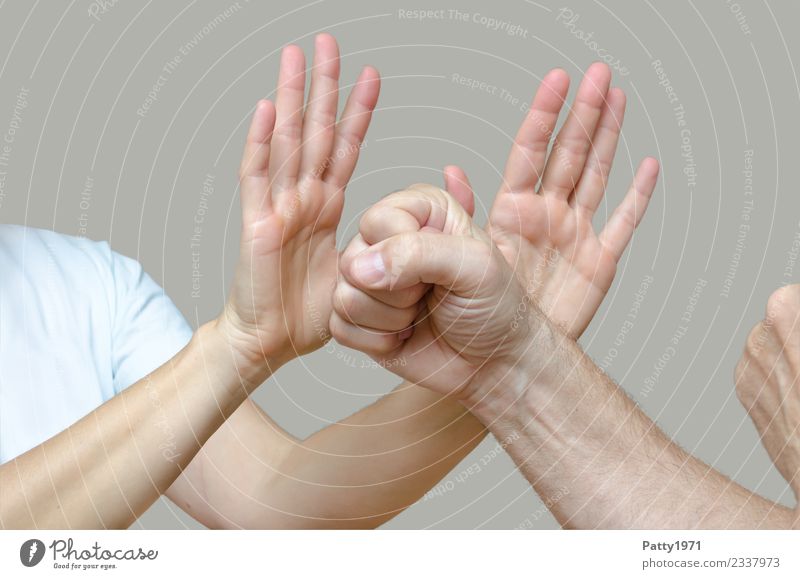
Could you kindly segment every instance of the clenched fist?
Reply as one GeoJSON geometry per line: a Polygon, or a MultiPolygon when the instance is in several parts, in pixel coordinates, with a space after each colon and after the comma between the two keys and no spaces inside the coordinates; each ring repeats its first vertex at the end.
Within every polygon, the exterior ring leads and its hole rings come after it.
{"type": "Polygon", "coordinates": [[[340,266],[341,275],[333,299],[334,313],[331,319],[331,333],[342,344],[361,350],[406,379],[439,392],[461,398],[468,397],[470,384],[488,361],[513,360],[531,329],[527,314],[532,305],[518,279],[485,232],[475,225],[469,215],[451,195],[431,185],[415,185],[406,190],[392,194],[369,209],[361,218],[359,234],[344,251],[340,266]]]}

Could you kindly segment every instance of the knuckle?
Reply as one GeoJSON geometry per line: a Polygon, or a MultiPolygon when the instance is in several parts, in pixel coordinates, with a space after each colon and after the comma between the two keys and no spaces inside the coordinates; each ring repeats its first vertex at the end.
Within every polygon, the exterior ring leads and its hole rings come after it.
{"type": "Polygon", "coordinates": [[[343,150],[342,157],[352,156],[361,146],[362,139],[359,134],[354,131],[349,130],[347,131],[342,131],[339,136],[343,145],[340,150],[343,150]]]}
{"type": "Polygon", "coordinates": [[[768,319],[776,319],[784,316],[790,308],[793,290],[790,286],[783,286],[773,291],[768,299],[766,313],[768,319]]]}
{"type": "MultiPolygon", "coordinates": [[[[522,132],[516,136],[513,142],[515,147],[531,155],[537,155],[546,154],[548,147],[548,140],[553,133],[543,126],[536,132],[522,132]]],[[[531,115],[531,117],[538,125],[541,121],[536,115],[531,115]]],[[[531,159],[531,170],[534,166],[533,162],[531,159]]]]}
{"type": "Polygon", "coordinates": [[[746,342],[745,355],[748,357],[758,352],[764,342],[766,329],[763,323],[760,322],[754,326],[747,336],[746,342]]]}
{"type": "Polygon", "coordinates": [[[387,335],[379,337],[382,339],[376,340],[376,347],[372,349],[370,353],[376,356],[385,356],[391,354],[396,348],[396,339],[394,336],[387,335]]]}
{"type": "Polygon", "coordinates": [[[340,281],[337,285],[334,291],[333,304],[335,311],[346,318],[346,319],[351,317],[357,303],[357,290],[344,281],[340,281]]]}
{"type": "Polygon", "coordinates": [[[366,244],[360,234],[356,234],[356,236],[349,242],[344,250],[340,255],[339,260],[339,271],[344,272],[348,271],[355,256],[366,248],[366,244]]]}
{"type": "Polygon", "coordinates": [[[383,221],[383,218],[387,210],[386,204],[381,201],[372,206],[363,213],[359,221],[359,230],[361,232],[372,229],[383,221]]]}
{"type": "Polygon", "coordinates": [[[449,207],[449,201],[452,197],[447,191],[437,186],[425,183],[415,183],[407,187],[405,193],[424,200],[424,203],[430,204],[432,211],[446,209],[449,207]]]}
{"type": "Polygon", "coordinates": [[[400,234],[388,239],[383,249],[384,261],[391,276],[396,279],[402,275],[410,263],[415,263],[424,257],[425,251],[424,247],[425,243],[422,237],[413,233],[408,233],[404,234],[400,234]]]}
{"type": "Polygon", "coordinates": [[[795,284],[781,287],[774,291],[770,296],[767,303],[766,321],[771,326],[775,328],[776,333],[784,339],[800,330],[800,285],[795,284]]]}
{"type": "Polygon", "coordinates": [[[345,330],[346,326],[345,322],[334,312],[329,321],[329,332],[336,341],[344,345],[347,345],[348,334],[345,330]]]}
{"type": "Polygon", "coordinates": [[[588,154],[591,144],[589,139],[582,136],[564,135],[560,135],[555,138],[553,149],[558,156],[565,155],[569,156],[582,157],[588,154]]]}
{"type": "Polygon", "coordinates": [[[382,357],[388,355],[396,349],[397,345],[397,339],[394,334],[387,332],[380,332],[373,330],[362,330],[363,332],[360,338],[360,344],[349,345],[373,357],[382,357]]]}
{"type": "Polygon", "coordinates": [[[440,188],[434,185],[426,183],[413,183],[406,188],[409,190],[417,191],[419,192],[437,195],[443,195],[444,191],[440,188]]]}
{"type": "Polygon", "coordinates": [[[302,125],[297,122],[288,121],[280,124],[274,129],[273,138],[283,141],[292,142],[300,140],[302,137],[302,125]]]}
{"type": "Polygon", "coordinates": [[[254,161],[247,159],[243,159],[240,164],[236,174],[240,182],[251,176],[258,173],[255,169],[254,165],[254,161]]]}
{"type": "Polygon", "coordinates": [[[737,399],[743,406],[748,406],[750,402],[750,394],[745,381],[739,379],[736,383],[735,391],[737,399]]]}
{"type": "Polygon", "coordinates": [[[398,330],[402,330],[411,325],[415,320],[418,314],[418,310],[419,308],[415,305],[413,305],[402,309],[401,318],[401,326],[398,330]]]}
{"type": "Polygon", "coordinates": [[[635,211],[632,206],[620,205],[613,211],[613,218],[621,221],[621,225],[626,229],[631,229],[636,227],[637,223],[635,211]]]}
{"type": "Polygon", "coordinates": [[[420,300],[426,291],[426,287],[422,285],[395,291],[392,294],[392,304],[397,308],[404,309],[408,308],[415,311],[420,300]]]}
{"type": "Polygon", "coordinates": [[[337,277],[341,280],[344,273],[349,272],[352,264],[353,258],[356,253],[354,245],[351,241],[347,246],[340,254],[338,257],[338,273],[337,277]]]}
{"type": "Polygon", "coordinates": [[[741,399],[741,395],[745,389],[745,384],[746,370],[748,366],[748,360],[746,354],[741,357],[736,366],[734,372],[734,377],[737,396],[741,399]]]}
{"type": "Polygon", "coordinates": [[[598,176],[604,184],[611,170],[611,160],[599,157],[597,153],[592,153],[587,163],[587,169],[598,176]]]}
{"type": "Polygon", "coordinates": [[[371,317],[370,321],[379,319],[380,327],[385,331],[391,333],[396,332],[400,332],[407,328],[412,322],[414,318],[414,312],[412,308],[401,308],[385,305],[378,309],[374,309],[371,313],[371,317]]]}
{"type": "Polygon", "coordinates": [[[746,357],[739,360],[735,370],[735,394],[740,403],[748,409],[754,404],[757,393],[755,387],[756,382],[749,370],[751,367],[750,361],[746,357]]]}

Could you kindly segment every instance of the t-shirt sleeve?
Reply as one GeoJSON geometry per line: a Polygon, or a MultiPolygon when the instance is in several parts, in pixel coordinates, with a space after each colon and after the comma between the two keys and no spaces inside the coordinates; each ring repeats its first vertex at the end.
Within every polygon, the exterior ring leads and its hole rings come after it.
{"type": "Polygon", "coordinates": [[[111,256],[114,282],[114,298],[112,340],[112,364],[114,390],[116,394],[142,378],[168,361],[188,343],[192,335],[192,330],[180,312],[160,286],[154,282],[137,261],[112,252],[111,256]]]}

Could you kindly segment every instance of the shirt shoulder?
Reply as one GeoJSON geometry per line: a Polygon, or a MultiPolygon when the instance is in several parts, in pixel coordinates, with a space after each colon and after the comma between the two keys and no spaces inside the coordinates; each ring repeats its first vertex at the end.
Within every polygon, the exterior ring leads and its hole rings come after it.
{"type": "Polygon", "coordinates": [[[57,279],[62,291],[92,302],[92,309],[102,308],[107,314],[111,340],[114,393],[118,392],[164,363],[187,344],[192,334],[192,330],[181,313],[164,291],[146,272],[138,261],[113,251],[108,242],[63,234],[50,230],[14,225],[0,225],[0,249],[17,261],[26,278],[57,279]]]}
{"type": "Polygon", "coordinates": [[[38,265],[38,260],[45,254],[49,254],[54,259],[65,260],[63,265],[78,265],[82,267],[93,266],[99,271],[110,273],[112,264],[112,251],[107,241],[96,241],[86,238],[68,235],[49,230],[17,225],[3,224],[0,227],[0,245],[6,254],[12,256],[26,268],[38,265]]]}

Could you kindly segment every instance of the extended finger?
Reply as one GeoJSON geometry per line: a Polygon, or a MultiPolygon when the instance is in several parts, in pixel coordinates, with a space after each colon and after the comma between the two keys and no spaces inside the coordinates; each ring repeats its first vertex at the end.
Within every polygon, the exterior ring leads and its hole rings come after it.
{"type": "Polygon", "coordinates": [[[338,106],[338,84],[340,69],[338,44],[332,35],[325,33],[318,35],[315,40],[315,48],[308,102],[303,121],[303,141],[300,174],[321,177],[332,152],[338,106]]]}
{"type": "Polygon", "coordinates": [[[621,257],[632,237],[633,233],[644,215],[651,197],[657,180],[659,169],[659,162],[651,156],[643,160],[637,171],[632,184],[626,196],[614,212],[601,232],[599,238],[602,244],[608,248],[618,261],[621,257]]]}
{"type": "Polygon", "coordinates": [[[534,97],[531,107],[517,133],[506,163],[501,191],[506,192],[526,192],[533,193],[542,176],[544,170],[548,147],[569,88],[570,78],[563,69],[554,69],[545,76],[534,97]]]}
{"type": "Polygon", "coordinates": [[[239,171],[242,209],[245,213],[256,212],[270,205],[270,192],[268,168],[270,153],[270,145],[276,116],[274,106],[270,101],[262,100],[257,103],[247,136],[239,171]]]}
{"type": "Polygon", "coordinates": [[[578,89],[574,103],[564,124],[556,137],[545,167],[541,185],[541,194],[557,196],[566,200],[576,186],[585,163],[596,127],[603,110],[611,78],[610,68],[603,63],[594,63],[587,71],[578,89]]]}
{"type": "Polygon", "coordinates": [[[610,171],[612,166],[618,143],[624,115],[626,99],[624,92],[616,87],[609,90],[603,110],[594,137],[591,148],[577,186],[573,195],[570,199],[571,205],[584,213],[590,220],[599,205],[605,192],[610,171]]]}
{"type": "Polygon", "coordinates": [[[324,179],[342,190],[347,185],[355,169],[363,141],[370,123],[371,117],[378,100],[380,88],[380,76],[376,69],[365,66],[347,100],[344,111],[335,131],[334,144],[329,166],[326,171],[324,179]]]}
{"type": "Polygon", "coordinates": [[[305,77],[305,58],[301,49],[293,44],[283,49],[281,59],[276,101],[277,118],[272,143],[272,153],[269,166],[269,170],[275,190],[280,191],[291,189],[296,184],[301,155],[301,141],[303,125],[303,112],[305,77]]]}

